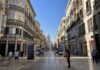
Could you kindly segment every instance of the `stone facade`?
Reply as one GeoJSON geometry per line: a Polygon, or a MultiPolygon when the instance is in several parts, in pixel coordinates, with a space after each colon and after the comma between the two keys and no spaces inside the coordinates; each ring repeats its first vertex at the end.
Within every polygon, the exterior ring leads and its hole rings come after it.
{"type": "MultiPolygon", "coordinates": [[[[100,23],[99,25],[100,19],[99,21],[100,13],[100,1],[98,0],[68,0],[68,3],[66,9],[66,21],[65,26],[66,34],[63,35],[67,36],[67,40],[69,41],[66,42],[71,52],[71,54],[81,56],[86,56],[91,57],[91,53],[93,49],[96,49],[100,55],[100,23]]],[[[59,36],[56,35],[56,40],[59,39],[59,36]]],[[[60,30],[59,28],[58,31],[60,30]]]]}
{"type": "Polygon", "coordinates": [[[44,37],[41,32],[40,26],[38,22],[37,24],[35,18],[36,15],[34,9],[33,9],[31,4],[30,1],[31,0],[1,0],[0,1],[2,1],[2,4],[4,1],[3,8],[5,9],[1,10],[0,11],[0,19],[2,16],[3,15],[4,15],[4,19],[1,19],[0,20],[0,26],[1,26],[2,23],[3,25],[3,27],[0,27],[0,33],[1,37],[0,38],[0,54],[3,56],[7,56],[9,51],[15,52],[13,51],[17,50],[24,53],[25,57],[27,54],[27,49],[28,45],[33,43],[35,42],[36,44],[36,40],[34,39],[38,39],[41,40],[41,36],[44,37]],[[3,22],[1,21],[6,20],[3,22]],[[1,34],[2,33],[2,36],[1,34]],[[39,37],[36,37],[37,36],[39,37]]]}

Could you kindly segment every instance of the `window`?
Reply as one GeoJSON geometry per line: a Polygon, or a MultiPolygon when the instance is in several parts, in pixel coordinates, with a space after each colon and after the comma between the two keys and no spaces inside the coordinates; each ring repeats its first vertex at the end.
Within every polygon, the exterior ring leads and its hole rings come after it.
{"type": "Polygon", "coordinates": [[[86,5],[86,7],[87,15],[91,14],[91,5],[90,0],[87,0],[86,5]]]}
{"type": "Polygon", "coordinates": [[[15,34],[16,32],[16,28],[9,28],[9,34],[15,34]]]}
{"type": "Polygon", "coordinates": [[[79,26],[79,36],[85,35],[85,24],[83,22],[83,24],[79,26]]]}
{"type": "Polygon", "coordinates": [[[24,14],[23,14],[19,12],[15,12],[15,20],[16,20],[20,21],[25,22],[25,18],[24,14]]]}
{"type": "Polygon", "coordinates": [[[10,4],[14,5],[15,4],[15,0],[8,0],[8,4],[10,4]]]}
{"type": "Polygon", "coordinates": [[[95,2],[94,1],[95,5],[99,3],[100,1],[100,0],[94,0],[95,2]]]}
{"type": "Polygon", "coordinates": [[[6,23],[6,16],[4,15],[2,15],[2,26],[5,27],[6,23]]]}
{"type": "Polygon", "coordinates": [[[1,28],[1,33],[4,33],[4,28],[1,28]]]}
{"type": "Polygon", "coordinates": [[[9,30],[9,28],[7,26],[4,31],[5,34],[8,34],[9,30]]]}
{"type": "Polygon", "coordinates": [[[8,14],[7,18],[10,19],[15,19],[15,11],[9,11],[8,14]]]}
{"type": "Polygon", "coordinates": [[[93,30],[93,22],[91,17],[87,22],[88,26],[88,32],[94,31],[93,30]]]}
{"type": "Polygon", "coordinates": [[[21,35],[21,29],[17,28],[16,29],[16,34],[21,35]]]}
{"type": "Polygon", "coordinates": [[[97,30],[98,28],[97,18],[98,14],[93,17],[93,22],[94,30],[97,30]]]}
{"type": "Polygon", "coordinates": [[[25,8],[25,0],[8,0],[8,4],[16,5],[21,7],[24,8],[25,8]]]}
{"type": "Polygon", "coordinates": [[[83,18],[83,10],[81,9],[79,13],[80,18],[83,18]]]}
{"type": "Polygon", "coordinates": [[[77,7],[78,7],[79,9],[82,4],[82,0],[76,0],[77,7]]]}

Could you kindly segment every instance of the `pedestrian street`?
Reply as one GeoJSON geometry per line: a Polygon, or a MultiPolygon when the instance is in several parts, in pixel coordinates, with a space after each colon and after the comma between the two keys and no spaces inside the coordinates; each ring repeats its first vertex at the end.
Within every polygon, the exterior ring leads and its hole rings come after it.
{"type": "Polygon", "coordinates": [[[71,68],[67,68],[67,62],[65,58],[61,56],[60,57],[56,56],[55,56],[53,52],[47,52],[45,55],[45,57],[38,58],[40,59],[36,61],[27,66],[20,69],[21,70],[99,70],[100,68],[100,63],[96,64],[94,63],[93,65],[91,59],[86,57],[71,57],[71,68]]]}

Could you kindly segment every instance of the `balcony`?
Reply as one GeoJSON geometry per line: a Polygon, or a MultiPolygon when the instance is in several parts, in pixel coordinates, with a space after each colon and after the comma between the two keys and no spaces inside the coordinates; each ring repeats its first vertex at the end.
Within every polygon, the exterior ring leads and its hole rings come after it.
{"type": "Polygon", "coordinates": [[[25,13],[25,9],[19,6],[15,5],[9,4],[9,8],[7,9],[11,9],[22,12],[23,13],[25,13]]]}
{"type": "Polygon", "coordinates": [[[24,22],[13,19],[7,19],[7,25],[15,25],[23,27],[24,23],[24,22]]]}
{"type": "Polygon", "coordinates": [[[94,4],[94,8],[97,9],[100,7],[100,0],[95,0],[94,4]]]}
{"type": "Polygon", "coordinates": [[[32,14],[28,14],[26,11],[25,14],[25,15],[30,22],[35,23],[35,19],[30,15],[32,14]]]}

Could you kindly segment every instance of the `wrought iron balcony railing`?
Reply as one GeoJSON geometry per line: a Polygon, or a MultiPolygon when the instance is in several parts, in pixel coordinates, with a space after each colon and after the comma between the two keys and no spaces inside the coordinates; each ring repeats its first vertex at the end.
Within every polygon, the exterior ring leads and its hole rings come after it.
{"type": "Polygon", "coordinates": [[[24,23],[24,22],[13,19],[7,19],[6,23],[7,21],[6,25],[15,25],[23,27],[24,23]]]}
{"type": "Polygon", "coordinates": [[[19,6],[15,5],[9,4],[9,8],[7,9],[11,9],[19,11],[23,13],[25,13],[25,9],[19,6]]]}

